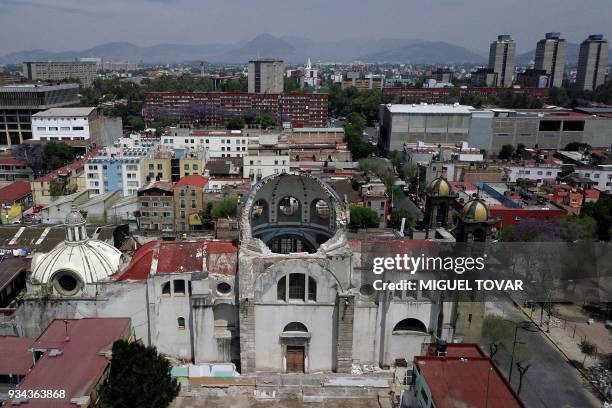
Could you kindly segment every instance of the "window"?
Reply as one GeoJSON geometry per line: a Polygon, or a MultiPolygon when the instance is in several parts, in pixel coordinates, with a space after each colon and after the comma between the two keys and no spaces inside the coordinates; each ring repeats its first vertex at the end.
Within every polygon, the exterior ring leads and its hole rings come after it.
{"type": "Polygon", "coordinates": [[[84,130],[84,127],[80,126],[76,126],[71,129],[74,131],[80,131],[84,130]]]}
{"type": "Polygon", "coordinates": [[[185,328],[185,319],[183,317],[179,317],[177,320],[178,324],[178,328],[182,330],[186,329],[185,328]]]}
{"type": "Polygon", "coordinates": [[[174,280],[174,293],[177,294],[184,295],[185,293],[185,281],[183,280],[174,280]]]}
{"type": "Polygon", "coordinates": [[[162,295],[169,296],[170,296],[171,292],[170,282],[167,282],[162,285],[162,295]]]}
{"type": "Polygon", "coordinates": [[[312,301],[316,301],[317,287],[317,285],[315,279],[311,277],[308,277],[308,300],[312,301]]]}
{"type": "Polygon", "coordinates": [[[49,131],[56,131],[59,129],[56,127],[49,127],[49,131]]]}
{"type": "Polygon", "coordinates": [[[427,331],[426,326],[418,319],[409,318],[401,321],[397,323],[393,329],[393,333],[396,334],[396,332],[412,331],[416,331],[426,333],[427,331]]]}
{"type": "Polygon", "coordinates": [[[300,300],[304,300],[305,294],[305,274],[289,274],[289,299],[300,300]]]}
{"type": "Polygon", "coordinates": [[[46,127],[37,127],[37,130],[40,131],[46,131],[46,127]]]}
{"type": "Polygon", "coordinates": [[[222,295],[226,295],[230,294],[231,290],[231,286],[229,283],[225,282],[219,282],[221,283],[217,284],[217,290],[218,294],[222,295]]]}
{"type": "Polygon", "coordinates": [[[196,201],[197,200],[193,199],[191,201],[191,208],[194,209],[196,208],[196,201]]]}
{"type": "Polygon", "coordinates": [[[277,287],[277,299],[280,300],[286,301],[286,277],[282,277],[278,282],[277,287]]]}

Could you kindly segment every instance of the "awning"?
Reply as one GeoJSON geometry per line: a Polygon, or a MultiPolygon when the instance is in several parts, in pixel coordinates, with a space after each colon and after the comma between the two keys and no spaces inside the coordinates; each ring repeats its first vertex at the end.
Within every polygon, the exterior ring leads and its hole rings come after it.
{"type": "Polygon", "coordinates": [[[198,214],[190,214],[189,217],[189,225],[202,225],[202,222],[198,214]]]}

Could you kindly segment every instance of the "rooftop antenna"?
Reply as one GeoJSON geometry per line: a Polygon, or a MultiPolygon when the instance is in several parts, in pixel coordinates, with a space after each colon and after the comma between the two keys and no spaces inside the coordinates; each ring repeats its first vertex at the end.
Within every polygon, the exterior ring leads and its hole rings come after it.
{"type": "Polygon", "coordinates": [[[70,337],[68,335],[68,329],[69,321],[65,319],[63,321],[65,325],[65,331],[66,335],[65,338],[65,342],[69,342],[70,341],[70,337]]]}

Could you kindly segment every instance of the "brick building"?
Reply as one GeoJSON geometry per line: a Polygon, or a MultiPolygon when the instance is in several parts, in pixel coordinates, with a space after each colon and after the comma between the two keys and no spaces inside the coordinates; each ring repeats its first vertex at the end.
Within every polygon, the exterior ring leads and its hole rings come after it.
{"type": "Polygon", "coordinates": [[[160,117],[178,118],[183,122],[206,126],[225,126],[231,118],[236,117],[255,118],[260,115],[266,113],[272,116],[276,121],[291,122],[291,127],[323,127],[327,125],[328,119],[328,95],[323,93],[302,94],[294,93],[272,94],[253,94],[237,92],[224,93],[220,92],[152,92],[148,94],[144,109],[145,122],[149,123],[160,117]]]}

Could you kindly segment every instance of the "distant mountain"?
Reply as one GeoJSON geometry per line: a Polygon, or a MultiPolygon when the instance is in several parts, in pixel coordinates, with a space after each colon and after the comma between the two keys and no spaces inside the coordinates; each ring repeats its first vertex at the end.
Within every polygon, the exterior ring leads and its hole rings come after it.
{"type": "Polygon", "coordinates": [[[297,37],[276,37],[269,34],[260,34],[250,41],[225,44],[216,43],[199,45],[177,44],[162,44],[150,46],[140,46],[127,42],[116,42],[103,44],[89,49],[78,51],[52,52],[44,50],[35,50],[11,53],[0,57],[0,64],[18,64],[24,61],[44,61],[48,60],[69,61],[84,57],[98,57],[108,60],[127,60],[132,62],[165,63],[206,60],[210,62],[245,63],[252,58],[278,58],[290,63],[305,63],[308,58],[315,62],[351,62],[356,60],[371,62],[433,63],[483,62],[485,58],[483,55],[458,46],[442,42],[430,42],[418,39],[384,39],[376,40],[344,39],[320,41],[297,37]]]}
{"type": "MultiPolygon", "coordinates": [[[[579,56],[580,44],[568,43],[567,45],[567,49],[566,64],[572,66],[577,66],[579,56]]],[[[521,54],[516,55],[516,64],[523,65],[528,65],[534,63],[535,57],[535,49],[526,52],[521,54]]],[[[612,48],[609,52],[609,55],[612,55],[612,48]]]]}
{"type": "Polygon", "coordinates": [[[485,56],[472,51],[466,48],[443,42],[431,42],[423,41],[402,46],[385,51],[381,51],[368,54],[359,59],[370,62],[410,63],[411,64],[439,64],[462,63],[480,63],[485,61],[485,56]]]}

